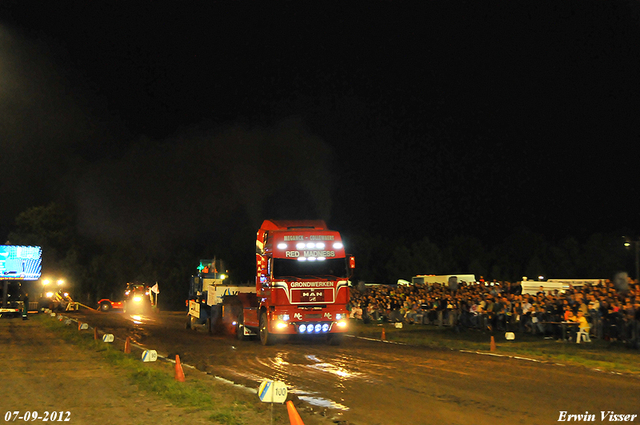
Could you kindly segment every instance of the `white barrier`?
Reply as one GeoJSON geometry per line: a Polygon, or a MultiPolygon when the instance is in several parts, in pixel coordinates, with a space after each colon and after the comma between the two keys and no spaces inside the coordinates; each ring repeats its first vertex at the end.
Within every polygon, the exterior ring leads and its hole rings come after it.
{"type": "Polygon", "coordinates": [[[142,356],[142,361],[145,362],[154,362],[156,361],[158,357],[157,352],[156,350],[144,350],[142,356]]]}

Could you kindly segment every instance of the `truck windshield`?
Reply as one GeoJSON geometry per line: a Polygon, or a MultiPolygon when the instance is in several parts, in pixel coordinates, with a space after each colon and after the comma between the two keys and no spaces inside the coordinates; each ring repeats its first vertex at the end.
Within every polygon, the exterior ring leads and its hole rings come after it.
{"type": "Polygon", "coordinates": [[[273,260],[273,278],[292,277],[305,278],[310,276],[323,277],[347,278],[347,267],[345,258],[327,259],[323,261],[299,261],[295,259],[281,259],[277,258],[273,260]]]}

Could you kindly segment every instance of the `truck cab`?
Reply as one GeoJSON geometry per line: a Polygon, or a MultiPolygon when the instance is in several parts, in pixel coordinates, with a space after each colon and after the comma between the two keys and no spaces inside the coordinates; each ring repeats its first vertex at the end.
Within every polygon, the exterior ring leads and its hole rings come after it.
{"type": "Polygon", "coordinates": [[[256,245],[256,293],[260,303],[255,317],[248,318],[245,314],[245,326],[257,327],[261,342],[265,345],[271,344],[277,339],[291,335],[325,337],[333,343],[338,343],[347,329],[348,314],[346,306],[349,301],[349,282],[356,260],[346,252],[339,232],[328,229],[325,222],[321,220],[289,221],[265,220],[257,234],[256,245]]]}

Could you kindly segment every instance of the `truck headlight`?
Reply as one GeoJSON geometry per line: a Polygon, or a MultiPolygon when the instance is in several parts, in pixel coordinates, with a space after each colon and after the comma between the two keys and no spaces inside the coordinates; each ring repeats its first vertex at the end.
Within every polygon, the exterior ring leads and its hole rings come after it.
{"type": "Polygon", "coordinates": [[[133,298],[133,302],[138,303],[142,301],[142,297],[140,296],[134,296],[133,298]]]}
{"type": "Polygon", "coordinates": [[[288,325],[288,323],[287,322],[279,321],[277,322],[276,323],[276,329],[285,329],[288,325]]]}
{"type": "Polygon", "coordinates": [[[278,319],[284,321],[289,321],[290,319],[290,318],[289,314],[280,314],[282,315],[278,315],[278,319]]]}
{"type": "Polygon", "coordinates": [[[347,326],[347,321],[345,320],[341,320],[337,322],[336,325],[341,328],[346,328],[347,326]]]}

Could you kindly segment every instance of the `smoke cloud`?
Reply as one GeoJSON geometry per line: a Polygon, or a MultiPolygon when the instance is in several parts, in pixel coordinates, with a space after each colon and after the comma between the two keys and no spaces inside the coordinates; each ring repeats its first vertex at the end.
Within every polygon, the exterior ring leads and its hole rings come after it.
{"type": "Polygon", "coordinates": [[[25,37],[7,25],[0,24],[0,203],[0,232],[7,232],[16,215],[27,208],[48,203],[54,200],[67,189],[67,176],[74,171],[78,162],[78,151],[83,149],[88,143],[102,143],[111,134],[117,133],[117,125],[106,124],[106,120],[100,118],[95,110],[82,101],[82,94],[86,95],[86,87],[58,62],[64,60],[65,52],[50,41],[46,43],[25,37]],[[105,131],[106,126],[110,127],[111,131],[105,131]]]}
{"type": "Polygon", "coordinates": [[[78,215],[78,227],[82,234],[99,242],[129,242],[152,249],[171,242],[183,243],[198,239],[216,237],[223,240],[237,232],[254,233],[265,218],[328,218],[331,210],[332,173],[331,168],[333,152],[327,143],[306,128],[301,118],[290,118],[270,126],[258,127],[232,125],[214,130],[193,130],[161,141],[140,137],[134,143],[117,116],[108,113],[106,103],[87,81],[70,69],[67,52],[52,41],[27,37],[5,25],[0,25],[0,197],[3,207],[0,211],[0,231],[6,234],[17,214],[31,207],[59,200],[74,204],[78,215]]]}
{"type": "Polygon", "coordinates": [[[151,247],[173,242],[183,242],[213,235],[226,238],[249,227],[254,233],[265,218],[328,218],[331,210],[331,149],[322,139],[310,133],[299,119],[290,119],[268,128],[249,128],[235,126],[213,133],[198,131],[156,144],[146,141],[134,144],[122,158],[98,164],[81,177],[76,190],[80,229],[85,235],[104,241],[126,241],[151,247]]]}

